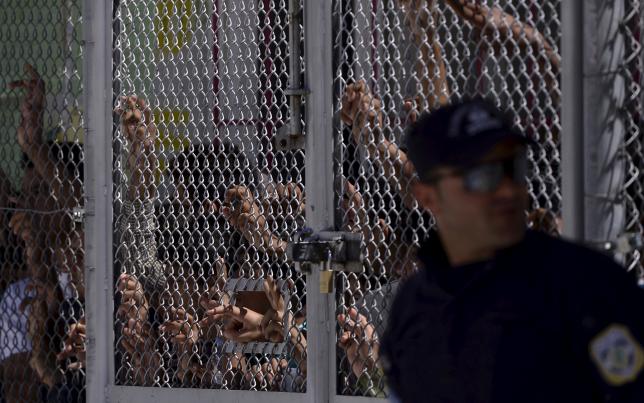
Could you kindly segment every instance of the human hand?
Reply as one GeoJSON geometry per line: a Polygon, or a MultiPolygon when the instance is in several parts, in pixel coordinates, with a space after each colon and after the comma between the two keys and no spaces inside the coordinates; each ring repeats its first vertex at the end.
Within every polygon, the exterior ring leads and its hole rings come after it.
{"type": "Polygon", "coordinates": [[[12,216],[9,222],[9,226],[12,231],[15,235],[26,243],[30,243],[34,241],[33,226],[30,214],[24,211],[16,211],[12,216]]]}
{"type": "Polygon", "coordinates": [[[42,142],[43,120],[45,101],[45,84],[39,74],[33,66],[29,64],[25,64],[24,69],[29,78],[22,80],[13,81],[8,85],[10,89],[16,89],[20,88],[28,90],[20,105],[21,121],[19,126],[17,139],[20,146],[24,151],[30,147],[36,146],[40,146],[42,142]]]}
{"type": "Polygon", "coordinates": [[[129,358],[130,363],[134,369],[133,376],[138,385],[153,385],[156,372],[160,368],[161,357],[156,348],[151,326],[148,320],[148,312],[149,306],[141,284],[134,275],[122,274],[119,278],[117,285],[118,289],[121,294],[121,303],[117,310],[117,317],[121,319],[123,326],[120,340],[120,344],[129,358]]]}
{"type": "Polygon", "coordinates": [[[229,222],[234,227],[253,245],[262,250],[270,250],[276,252],[281,252],[285,247],[284,242],[274,236],[268,228],[266,219],[250,190],[247,187],[240,185],[230,187],[226,192],[223,205],[221,210],[223,215],[229,222]]]}
{"type": "Polygon", "coordinates": [[[154,197],[156,191],[154,174],[157,159],[154,150],[155,143],[157,139],[157,131],[151,115],[151,111],[143,98],[132,95],[130,96],[120,97],[119,105],[115,108],[114,113],[119,115],[122,131],[127,142],[127,154],[126,165],[130,175],[127,193],[129,200],[148,199],[154,197]]]}
{"type": "MultiPolygon", "coordinates": [[[[263,316],[260,326],[264,338],[272,342],[277,343],[283,342],[285,338],[284,336],[285,330],[284,317],[286,309],[286,302],[277,283],[271,276],[264,278],[263,284],[263,288],[271,307],[263,316]]],[[[290,315],[287,315],[287,327],[290,328],[290,315]]],[[[290,279],[286,286],[292,288],[293,284],[290,279]]]]}
{"type": "MultiPolygon", "coordinates": [[[[200,296],[199,301],[199,305],[206,311],[216,308],[216,307],[229,304],[230,300],[230,296],[225,290],[225,286],[228,279],[228,270],[223,258],[219,257],[214,264],[215,272],[207,279],[207,291],[200,296]]],[[[207,327],[202,327],[205,339],[213,339],[221,335],[221,330],[222,320],[218,321],[210,321],[207,327]]],[[[204,323],[199,324],[204,326],[204,323]]]]}
{"type": "Polygon", "coordinates": [[[69,369],[81,369],[85,367],[86,359],[86,330],[85,319],[84,317],[77,323],[72,324],[65,340],[65,346],[62,352],[58,353],[57,360],[59,361],[63,361],[69,358],[74,358],[77,360],[66,367],[69,369]]]}
{"type": "Polygon", "coordinates": [[[201,378],[205,369],[196,355],[197,351],[197,344],[201,337],[201,328],[192,315],[188,313],[183,309],[170,308],[170,320],[166,321],[159,329],[161,333],[166,335],[175,346],[179,359],[178,365],[179,369],[177,375],[182,382],[187,377],[196,375],[201,378]]]}
{"type": "Polygon", "coordinates": [[[345,180],[344,192],[342,196],[341,207],[344,213],[344,223],[343,227],[348,231],[353,232],[358,232],[367,225],[367,214],[362,195],[357,189],[354,184],[347,180],[345,180]]]}
{"type": "Polygon", "coordinates": [[[297,184],[293,182],[289,182],[285,184],[279,183],[268,187],[268,196],[265,200],[264,207],[264,211],[271,212],[268,214],[296,215],[303,214],[305,207],[303,189],[297,184]]]}
{"type": "Polygon", "coordinates": [[[340,314],[337,316],[338,324],[342,331],[338,344],[345,352],[353,373],[359,378],[365,370],[370,371],[375,367],[379,357],[379,342],[374,326],[368,322],[367,318],[359,313],[355,308],[350,308],[348,314],[340,314]]]}
{"type": "Polygon", "coordinates": [[[202,330],[192,315],[188,313],[182,308],[178,309],[171,307],[169,313],[170,319],[160,326],[160,331],[168,336],[171,341],[177,348],[177,350],[181,352],[192,351],[192,347],[199,341],[202,330]]]}
{"type": "Polygon", "coordinates": [[[428,38],[433,35],[435,28],[430,22],[430,15],[436,12],[435,0],[398,0],[398,3],[403,12],[404,23],[409,27],[416,41],[417,42],[422,41],[426,34],[428,38]]]}
{"type": "Polygon", "coordinates": [[[148,321],[149,303],[141,283],[135,276],[127,274],[121,274],[117,283],[117,289],[121,294],[121,302],[119,307],[117,310],[117,317],[128,319],[133,319],[138,322],[143,323],[148,321]]]}
{"type": "Polygon", "coordinates": [[[255,341],[265,341],[261,328],[263,315],[243,307],[239,307],[231,304],[225,304],[206,311],[206,317],[198,323],[203,328],[208,328],[211,324],[222,320],[224,321],[222,331],[223,337],[229,340],[240,343],[245,343],[255,341]]]}
{"type": "Polygon", "coordinates": [[[30,272],[35,273],[42,271],[40,266],[42,261],[42,256],[43,248],[41,247],[37,238],[37,234],[34,230],[33,219],[32,214],[22,211],[18,211],[14,213],[9,222],[9,226],[11,230],[24,244],[24,254],[27,266],[30,272]]]}
{"type": "Polygon", "coordinates": [[[554,51],[551,45],[539,31],[529,24],[522,22],[498,7],[489,7],[481,2],[473,0],[446,0],[447,3],[456,13],[486,34],[490,35],[498,31],[500,41],[502,42],[511,37],[520,48],[532,47],[536,50],[541,48],[545,48],[551,58],[554,51]]]}
{"type": "Polygon", "coordinates": [[[234,227],[242,232],[246,230],[254,230],[257,228],[248,228],[256,223],[261,214],[260,209],[254,197],[249,189],[242,185],[236,185],[231,187],[225,192],[224,203],[221,209],[223,215],[230,223],[234,227]]]}
{"type": "Polygon", "coordinates": [[[227,266],[223,258],[218,257],[214,264],[215,272],[208,278],[207,283],[208,290],[199,297],[199,304],[204,310],[212,309],[218,306],[228,304],[231,297],[225,292],[225,285],[229,278],[227,266]]]}
{"type": "Polygon", "coordinates": [[[156,127],[151,116],[151,109],[149,108],[145,99],[136,95],[121,96],[119,105],[114,109],[114,113],[119,116],[121,125],[126,139],[130,144],[137,144],[139,147],[148,148],[152,147],[156,138],[156,127]]]}
{"type": "Polygon", "coordinates": [[[403,101],[403,109],[405,117],[404,122],[405,126],[409,126],[415,124],[417,120],[419,115],[419,111],[421,111],[423,103],[420,97],[414,98],[408,98],[403,101]]]}
{"type": "Polygon", "coordinates": [[[364,80],[359,80],[357,83],[347,85],[342,98],[341,119],[347,125],[352,127],[352,133],[355,143],[369,146],[372,142],[369,134],[371,130],[382,128],[383,121],[382,114],[382,103],[380,99],[374,97],[364,80]]]}
{"type": "Polygon", "coordinates": [[[127,324],[123,329],[120,344],[123,348],[126,354],[126,358],[132,367],[133,372],[132,375],[136,384],[144,386],[150,386],[154,385],[156,375],[161,366],[161,356],[155,346],[155,340],[151,333],[151,326],[147,323],[143,324],[133,319],[129,319],[127,324]]]}
{"type": "Polygon", "coordinates": [[[266,218],[250,190],[246,187],[242,185],[231,186],[226,192],[224,199],[224,203],[221,209],[222,214],[234,228],[236,228],[252,245],[261,250],[271,252],[279,256],[285,255],[287,243],[275,235],[268,227],[266,218]]]}

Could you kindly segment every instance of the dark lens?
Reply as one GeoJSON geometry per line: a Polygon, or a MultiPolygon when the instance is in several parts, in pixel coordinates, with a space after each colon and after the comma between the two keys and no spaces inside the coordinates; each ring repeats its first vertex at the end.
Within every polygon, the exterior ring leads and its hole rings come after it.
{"type": "Polygon", "coordinates": [[[527,157],[525,153],[520,153],[515,157],[513,158],[505,169],[505,174],[512,178],[515,183],[519,184],[523,184],[526,182],[526,178],[528,171],[528,164],[527,157]]]}
{"type": "Polygon", "coordinates": [[[489,192],[495,190],[499,185],[503,177],[504,171],[502,162],[493,162],[491,163],[481,164],[466,170],[463,176],[464,184],[466,190],[472,192],[489,192]]]}

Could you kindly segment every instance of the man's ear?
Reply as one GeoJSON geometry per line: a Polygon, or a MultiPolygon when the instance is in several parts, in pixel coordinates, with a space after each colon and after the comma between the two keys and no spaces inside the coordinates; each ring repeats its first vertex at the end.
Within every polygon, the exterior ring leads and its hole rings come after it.
{"type": "Polygon", "coordinates": [[[434,185],[429,185],[418,181],[412,185],[412,192],[418,203],[421,208],[429,211],[433,214],[440,213],[439,193],[437,187],[434,185]]]}

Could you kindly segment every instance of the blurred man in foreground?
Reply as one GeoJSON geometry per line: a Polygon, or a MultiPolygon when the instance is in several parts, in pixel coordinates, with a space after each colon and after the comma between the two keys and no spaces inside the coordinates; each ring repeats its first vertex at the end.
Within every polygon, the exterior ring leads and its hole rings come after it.
{"type": "Polygon", "coordinates": [[[408,155],[419,177],[412,190],[420,206],[433,214],[437,222],[437,231],[429,236],[417,253],[422,268],[398,292],[380,349],[386,359],[386,374],[396,402],[601,402],[605,401],[644,402],[643,351],[644,323],[638,307],[644,306],[644,293],[627,273],[609,257],[562,240],[526,229],[525,218],[528,197],[525,181],[527,165],[526,150],[531,142],[513,129],[508,118],[493,105],[483,100],[455,102],[417,120],[408,134],[408,155]]]}

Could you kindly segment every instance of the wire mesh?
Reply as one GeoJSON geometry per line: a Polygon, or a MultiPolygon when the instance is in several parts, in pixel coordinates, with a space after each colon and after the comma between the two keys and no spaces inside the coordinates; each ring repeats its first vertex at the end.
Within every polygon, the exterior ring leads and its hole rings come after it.
{"type": "Polygon", "coordinates": [[[116,383],[122,385],[300,392],[306,391],[306,300],[303,277],[286,260],[285,247],[293,232],[304,225],[304,151],[276,151],[270,141],[289,121],[287,83],[289,75],[288,4],[285,0],[267,0],[255,2],[186,0],[153,1],[121,2],[114,12],[115,91],[114,160],[116,311],[115,323],[116,383]]]}
{"type": "MultiPolygon", "coordinates": [[[[644,167],[644,155],[642,129],[642,72],[642,24],[644,16],[641,1],[626,1],[625,6],[624,20],[619,23],[625,38],[625,48],[624,61],[620,68],[620,74],[625,81],[626,95],[623,115],[626,122],[626,137],[624,141],[624,156],[627,163],[625,184],[622,196],[626,207],[626,225],[625,232],[644,234],[644,218],[641,213],[644,209],[644,189],[642,185],[641,173],[644,167]]],[[[635,250],[626,257],[625,266],[642,280],[644,279],[644,267],[641,250],[635,250]]]]}
{"type": "MultiPolygon", "coordinates": [[[[296,118],[290,111],[289,1],[285,0],[160,0],[114,1],[113,28],[113,148],[114,202],[115,378],[117,385],[306,392],[306,310],[305,279],[285,257],[286,244],[305,224],[304,150],[278,151],[272,140],[296,118]]],[[[455,97],[482,95],[513,112],[516,126],[539,142],[530,152],[528,224],[557,234],[561,227],[559,43],[559,1],[337,0],[333,4],[334,51],[336,219],[339,229],[363,235],[365,256],[363,272],[336,274],[337,394],[384,398],[388,392],[378,356],[378,337],[384,332],[393,294],[408,274],[416,270],[413,253],[434,222],[406,192],[415,176],[406,161],[403,132],[418,113],[433,109],[455,97]]],[[[83,119],[80,105],[82,45],[81,1],[7,0],[0,11],[0,71],[4,77],[0,97],[0,226],[2,271],[0,278],[0,402],[84,401],[85,355],[83,251],[83,119]]],[[[628,0],[620,26],[626,45],[619,71],[628,88],[622,112],[627,128],[622,151],[628,166],[622,197],[626,210],[626,231],[642,233],[644,201],[642,185],[641,3],[628,0]]],[[[640,250],[627,255],[627,268],[644,277],[640,250]]]]}
{"type": "Polygon", "coordinates": [[[363,233],[366,255],[363,274],[343,273],[338,276],[337,308],[338,370],[337,393],[343,395],[385,397],[387,390],[379,359],[379,336],[383,333],[395,291],[407,275],[416,269],[413,252],[433,223],[432,217],[420,211],[408,190],[415,176],[407,160],[403,140],[405,129],[420,112],[431,110],[455,97],[482,96],[513,112],[516,127],[539,142],[529,153],[530,170],[528,188],[531,202],[528,217],[531,226],[555,233],[560,230],[561,207],[559,90],[559,2],[513,1],[433,1],[429,0],[351,1],[338,0],[334,3],[335,39],[335,110],[342,117],[336,121],[335,140],[338,209],[337,220],[346,230],[363,233]]]}
{"type": "Polygon", "coordinates": [[[0,262],[0,402],[57,402],[84,401],[85,332],[84,327],[83,231],[82,220],[83,194],[83,138],[81,104],[82,87],[80,66],[82,58],[80,2],[75,0],[56,2],[34,0],[4,2],[0,15],[0,74],[3,78],[0,89],[0,124],[3,129],[0,138],[0,262]]]}

